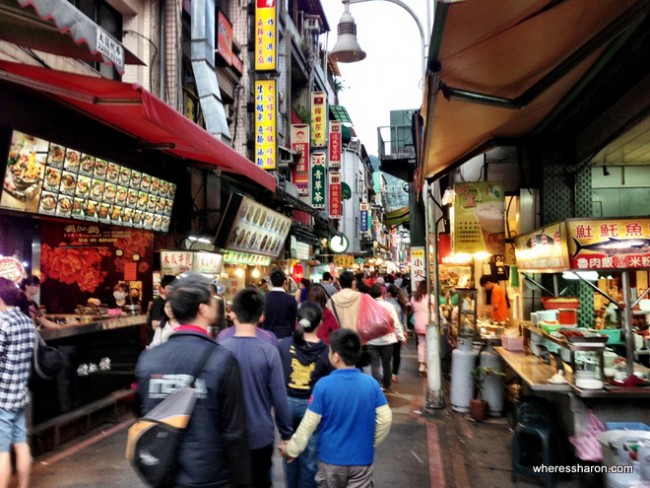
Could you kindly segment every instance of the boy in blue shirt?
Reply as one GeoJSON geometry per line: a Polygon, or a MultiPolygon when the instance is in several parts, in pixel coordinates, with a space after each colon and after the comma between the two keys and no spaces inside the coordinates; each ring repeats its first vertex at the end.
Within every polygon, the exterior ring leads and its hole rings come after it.
{"type": "Polygon", "coordinates": [[[343,488],[349,485],[361,488],[372,487],[374,448],[388,436],[392,419],[392,413],[378,384],[373,378],[355,367],[361,355],[362,345],[359,337],[353,330],[342,328],[331,333],[329,359],[335,370],[330,375],[319,380],[314,387],[309,406],[301,423],[296,432],[289,441],[280,444],[280,452],[284,457],[297,458],[305,447],[312,434],[320,424],[320,431],[317,447],[318,460],[317,485],[329,488],[343,488]]]}

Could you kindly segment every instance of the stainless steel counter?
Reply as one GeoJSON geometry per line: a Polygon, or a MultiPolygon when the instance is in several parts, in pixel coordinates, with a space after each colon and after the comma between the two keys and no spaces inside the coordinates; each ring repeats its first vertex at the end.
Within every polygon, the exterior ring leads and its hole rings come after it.
{"type": "Polygon", "coordinates": [[[146,323],[147,318],[146,314],[132,315],[128,315],[120,317],[109,317],[98,319],[93,319],[89,322],[82,319],[77,315],[72,314],[66,315],[57,314],[56,317],[64,317],[67,323],[56,329],[46,329],[40,330],[40,334],[45,341],[66,338],[79,335],[97,332],[137,326],[146,323]]]}

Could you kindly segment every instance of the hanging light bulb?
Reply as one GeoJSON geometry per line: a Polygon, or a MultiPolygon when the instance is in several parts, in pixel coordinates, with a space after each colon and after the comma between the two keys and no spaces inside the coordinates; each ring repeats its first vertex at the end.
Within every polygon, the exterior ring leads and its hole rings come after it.
{"type": "Polygon", "coordinates": [[[251,276],[256,279],[260,277],[260,272],[258,268],[256,267],[252,272],[251,276]]]}
{"type": "Polygon", "coordinates": [[[235,275],[239,278],[243,278],[245,273],[244,272],[243,268],[237,268],[235,272],[235,275]]]}

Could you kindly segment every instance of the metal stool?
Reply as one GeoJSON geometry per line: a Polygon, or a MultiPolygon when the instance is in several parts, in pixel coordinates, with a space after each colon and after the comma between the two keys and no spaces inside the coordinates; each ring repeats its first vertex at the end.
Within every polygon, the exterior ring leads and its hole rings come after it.
{"type": "Polygon", "coordinates": [[[551,427],[550,418],[546,409],[538,404],[522,404],[517,410],[517,423],[515,427],[512,448],[512,481],[516,482],[518,473],[526,476],[544,480],[547,488],[554,487],[553,474],[549,472],[535,471],[533,465],[550,467],[552,462],[551,455],[551,427]],[[528,465],[523,462],[531,460],[533,450],[525,444],[526,438],[539,440],[539,451],[542,455],[540,460],[535,459],[528,465]]]}

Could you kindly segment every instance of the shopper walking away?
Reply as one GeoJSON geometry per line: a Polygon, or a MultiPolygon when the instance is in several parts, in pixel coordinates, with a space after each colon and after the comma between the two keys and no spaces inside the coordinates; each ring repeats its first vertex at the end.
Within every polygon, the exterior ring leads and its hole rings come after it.
{"type": "Polygon", "coordinates": [[[301,304],[306,301],[309,288],[311,284],[310,280],[303,278],[299,283],[294,293],[294,297],[297,303],[297,304],[301,304]]]}
{"type": "MultiPolygon", "coordinates": [[[[319,304],[307,301],[298,309],[298,325],[292,337],[281,339],[279,348],[287,391],[289,406],[292,418],[294,431],[298,427],[305,413],[314,386],[319,379],[329,374],[332,368],[328,359],[329,349],[326,343],[318,337],[317,331],[321,324],[323,313],[319,304]]],[[[289,463],[285,462],[285,478],[287,488],[316,488],[315,476],[317,468],[316,448],[317,432],[310,439],[305,450],[294,462],[289,463]]]]}
{"type": "Polygon", "coordinates": [[[141,403],[140,411],[143,416],[177,389],[190,385],[195,381],[191,374],[201,357],[208,351],[212,351],[200,376],[196,381],[197,389],[204,391],[198,397],[191,419],[181,441],[176,461],[175,486],[181,487],[198,486],[216,487],[230,485],[237,486],[247,486],[250,480],[250,469],[244,408],[244,398],[239,367],[233,354],[215,343],[208,335],[208,328],[216,314],[216,306],[209,288],[209,279],[197,273],[190,273],[174,282],[167,298],[178,327],[166,342],[143,352],[136,366],[136,375],[141,403]]]}
{"type": "Polygon", "coordinates": [[[360,293],[355,288],[357,282],[353,273],[346,271],[340,275],[339,280],[342,289],[328,300],[327,306],[335,315],[341,327],[349,329],[356,330],[357,321],[361,299],[360,293]]]}
{"type": "MultiPolygon", "coordinates": [[[[417,285],[416,290],[411,299],[411,305],[414,318],[414,327],[418,342],[417,350],[418,352],[419,372],[423,374],[426,373],[426,328],[429,318],[429,304],[427,298],[427,286],[426,281],[420,281],[417,285]]],[[[433,301],[433,297],[429,298],[433,301]]]]}
{"type": "Polygon", "coordinates": [[[355,367],[361,355],[361,340],[355,332],[347,329],[340,329],[332,332],[329,359],[335,371],[318,382],[314,388],[311,402],[298,429],[289,442],[280,444],[280,453],[289,458],[297,458],[305,448],[313,432],[320,426],[320,431],[317,444],[318,466],[316,477],[317,486],[332,488],[342,488],[347,487],[368,488],[372,486],[374,450],[388,435],[392,419],[392,413],[384,395],[376,381],[355,367]]]}
{"type": "Polygon", "coordinates": [[[340,328],[340,325],[331,310],[329,310],[326,306],[328,298],[325,288],[319,284],[312,284],[308,292],[307,303],[312,302],[318,304],[322,310],[322,324],[318,327],[317,332],[318,337],[327,344],[329,345],[329,337],[332,331],[340,328]]]}
{"type": "Polygon", "coordinates": [[[392,305],[384,300],[382,296],[382,290],[380,285],[375,284],[370,289],[369,294],[374,299],[387,311],[393,320],[394,324],[394,331],[379,338],[368,341],[368,349],[371,359],[371,374],[381,386],[383,390],[387,390],[391,388],[392,374],[392,365],[393,349],[395,345],[406,341],[402,325],[396,311],[392,305]]]}
{"type": "Polygon", "coordinates": [[[0,356],[1,360],[0,365],[0,488],[8,488],[11,475],[11,455],[12,447],[15,454],[19,488],[28,488],[31,468],[31,454],[26,432],[25,409],[29,401],[28,385],[36,336],[36,332],[33,321],[16,306],[20,292],[13,282],[0,276],[0,356]]]}
{"type": "Polygon", "coordinates": [[[278,339],[291,336],[295,328],[297,305],[295,298],[286,291],[285,287],[287,280],[286,274],[281,269],[274,269],[270,275],[270,279],[273,286],[267,294],[263,311],[264,317],[263,328],[274,333],[278,339]]]}
{"type": "MultiPolygon", "coordinates": [[[[272,410],[275,414],[275,423],[283,440],[289,439],[293,433],[282,366],[278,349],[256,336],[256,328],[263,314],[265,298],[258,290],[245,289],[238,292],[233,301],[232,310],[234,314],[235,335],[224,340],[221,344],[234,353],[239,362],[244,390],[246,419],[249,435],[249,453],[252,470],[252,486],[258,488],[266,488],[271,486],[270,472],[272,465],[273,446],[275,435],[272,410]]],[[[295,300],[290,295],[286,294],[289,299],[295,304],[295,300]]],[[[274,291],[266,295],[269,300],[274,291]]]]}
{"type": "Polygon", "coordinates": [[[321,283],[327,293],[329,299],[330,298],[339,291],[334,282],[334,278],[330,272],[323,272],[321,283]]]}
{"type": "MultiPolygon", "coordinates": [[[[393,306],[401,323],[405,339],[404,344],[408,336],[406,317],[406,303],[403,303],[400,299],[400,290],[396,285],[392,284],[388,286],[388,297],[386,301],[393,306]]],[[[392,382],[396,382],[397,380],[401,363],[401,354],[402,342],[398,341],[393,345],[392,364],[392,382]]]]}

